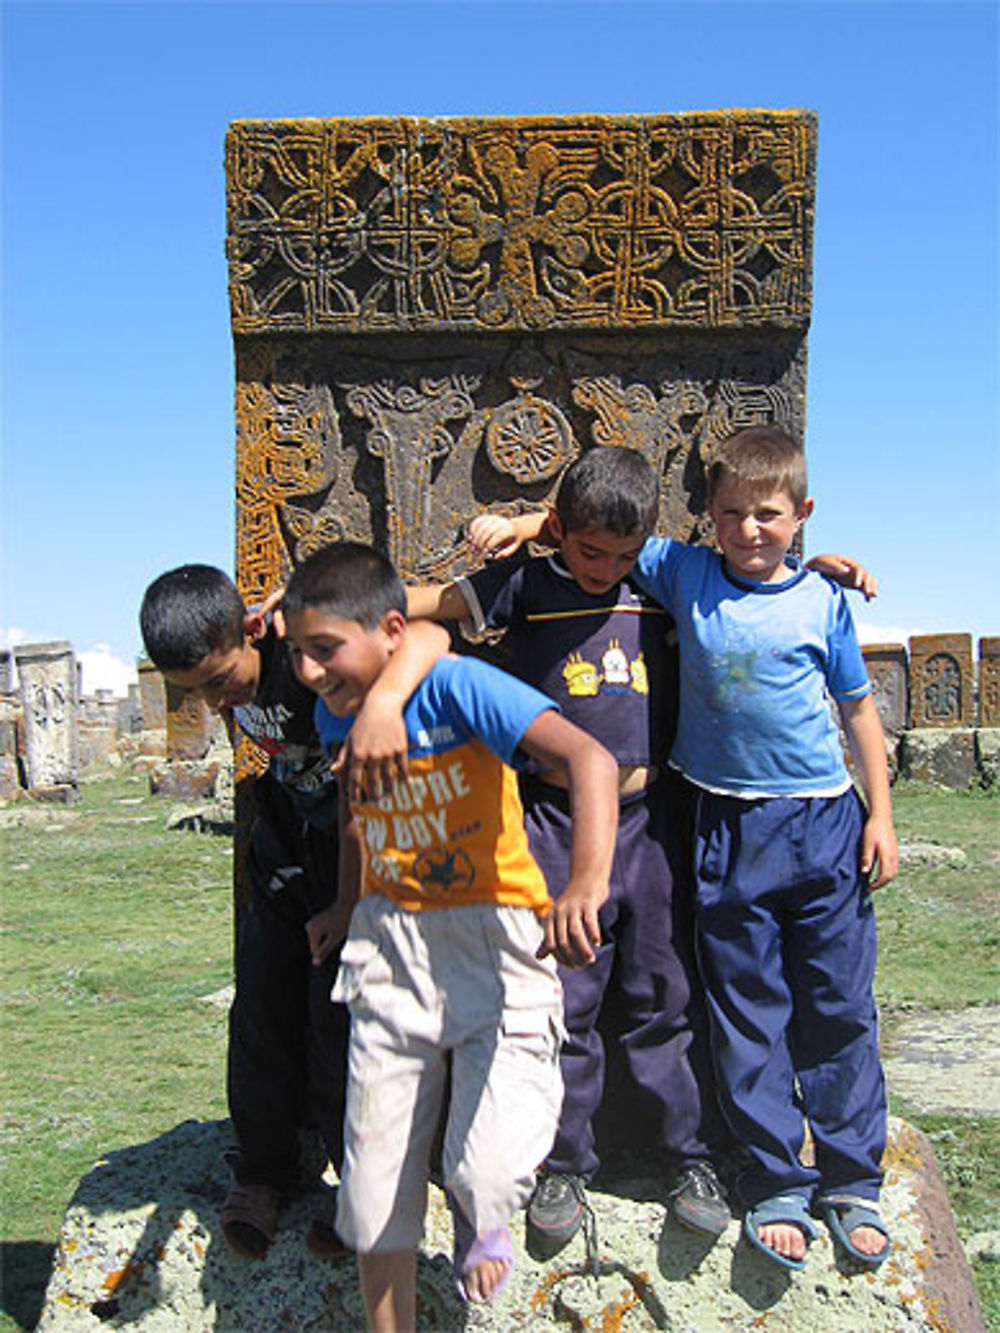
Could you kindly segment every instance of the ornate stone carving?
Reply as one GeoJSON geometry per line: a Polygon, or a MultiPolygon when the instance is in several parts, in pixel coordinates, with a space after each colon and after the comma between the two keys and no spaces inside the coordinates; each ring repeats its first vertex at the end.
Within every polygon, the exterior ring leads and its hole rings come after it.
{"type": "Polygon", "coordinates": [[[809,319],[816,128],[814,116],[802,111],[740,111],[618,118],[595,116],[501,120],[300,120],[234,123],[227,138],[230,293],[234,332],[558,329],[562,328],[743,327],[753,324],[804,328],[809,319]]]}
{"type": "MultiPolygon", "coordinates": [[[[333,540],[367,540],[389,553],[406,579],[446,579],[465,568],[464,524],[487,506],[514,512],[552,500],[564,465],[596,443],[640,448],[662,479],[659,530],[687,539],[703,540],[704,466],[717,442],[742,425],[775,421],[802,438],[810,294],[816,124],[808,111],[726,111],[685,115],[476,120],[340,120],[237,122],[227,136],[229,290],[236,357],[238,582],[250,603],[273,589],[306,554],[333,540]]],[[[237,776],[254,771],[259,759],[244,744],[237,755],[237,776]]]]}

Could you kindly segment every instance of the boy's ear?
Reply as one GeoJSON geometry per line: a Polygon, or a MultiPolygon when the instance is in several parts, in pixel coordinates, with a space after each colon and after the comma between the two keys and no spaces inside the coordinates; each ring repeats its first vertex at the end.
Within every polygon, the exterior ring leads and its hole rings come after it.
{"type": "Polygon", "coordinates": [[[800,525],[806,521],[812,515],[814,508],[814,502],[811,497],[807,497],[803,502],[797,514],[797,520],[800,525]]]}
{"type": "Polygon", "coordinates": [[[398,647],[405,635],[407,622],[405,616],[397,610],[390,610],[383,617],[380,627],[388,640],[390,648],[393,652],[398,647]]]}
{"type": "Polygon", "coordinates": [[[556,511],[552,508],[549,512],[547,520],[548,530],[552,537],[557,543],[562,541],[565,535],[564,528],[556,511]]]}
{"type": "Polygon", "coordinates": [[[252,643],[260,640],[265,636],[267,629],[267,622],[263,615],[256,611],[247,613],[244,618],[244,632],[246,636],[252,643]]]}

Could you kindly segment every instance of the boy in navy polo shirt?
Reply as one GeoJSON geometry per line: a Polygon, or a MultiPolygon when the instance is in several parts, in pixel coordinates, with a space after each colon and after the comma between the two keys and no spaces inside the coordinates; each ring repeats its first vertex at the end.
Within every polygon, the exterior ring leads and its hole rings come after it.
{"type": "MultiPolygon", "coordinates": [[[[619,831],[609,899],[601,911],[602,940],[594,963],[585,970],[562,969],[567,1037],[561,1055],[565,1092],[558,1133],[536,1183],[527,1216],[528,1243],[538,1259],[554,1256],[588,1217],[584,1183],[598,1168],[593,1121],[604,1091],[605,1051],[597,1020],[610,1018],[626,1062],[674,1168],[674,1212],[681,1224],[715,1237],[725,1229],[731,1215],[711,1159],[721,1137],[707,1052],[707,1025],[692,957],[693,932],[687,895],[674,894],[677,819],[666,760],[675,724],[673,621],[628,577],[658,513],[658,483],[651,467],[637,450],[596,446],[570,467],[561,482],[551,523],[559,555],[499,561],[448,585],[408,589],[410,614],[472,622],[476,631],[504,629],[515,674],[554,698],[568,717],[608,748],[619,764],[619,831]]],[[[557,883],[565,874],[571,830],[566,794],[550,780],[528,779],[522,786],[532,851],[546,876],[557,883]]]]}

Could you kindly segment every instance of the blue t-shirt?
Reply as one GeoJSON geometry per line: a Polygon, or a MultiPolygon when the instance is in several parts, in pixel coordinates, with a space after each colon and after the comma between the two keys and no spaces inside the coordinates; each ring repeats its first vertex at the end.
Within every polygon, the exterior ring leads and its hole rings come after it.
{"type": "Polygon", "coordinates": [[[843,591],[789,556],[788,578],[778,584],[743,581],[729,573],[720,554],[708,548],[653,537],[645,543],[633,574],[637,582],[666,606],[677,623],[680,648],[680,711],[671,762],[695,783],[710,789],[747,797],[834,794],[850,786],[838,730],[825,693],[840,701],[860,699],[872,688],[843,591]]]}
{"type": "MultiPolygon", "coordinates": [[[[403,713],[409,747],[407,778],[379,800],[365,800],[352,808],[360,829],[365,855],[362,894],[381,893],[410,910],[494,903],[530,908],[542,917],[551,906],[544,878],[529,851],[514,765],[521,740],[535,718],[554,706],[552,701],[522,682],[478,659],[449,657],[439,660],[412,696],[403,713]]],[[[315,713],[317,732],[328,751],[336,750],[350,731],[354,717],[333,715],[320,700],[315,713]]]]}

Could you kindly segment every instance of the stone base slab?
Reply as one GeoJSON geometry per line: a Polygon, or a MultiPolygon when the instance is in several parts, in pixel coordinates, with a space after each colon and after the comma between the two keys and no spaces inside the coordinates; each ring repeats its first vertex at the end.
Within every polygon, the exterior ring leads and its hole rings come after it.
{"type": "Polygon", "coordinates": [[[975,731],[970,728],[917,728],[904,733],[900,749],[900,776],[950,788],[965,789],[972,785],[976,775],[975,731]]]}
{"type": "MultiPolygon", "coordinates": [[[[533,1263],[523,1249],[523,1214],[513,1222],[516,1265],[509,1287],[495,1305],[464,1310],[456,1296],[450,1264],[451,1230],[443,1195],[432,1188],[418,1270],[418,1329],[564,1332],[568,1329],[673,1330],[677,1333],[740,1333],[765,1326],[787,1333],[983,1333],[985,1325],[926,1136],[896,1119],[891,1122],[883,1212],[894,1237],[893,1255],[877,1273],[854,1272],[835,1255],[824,1226],[802,1273],[790,1275],[769,1264],[743,1242],[736,1219],[716,1244],[680,1229],[668,1214],[665,1181],[649,1175],[648,1159],[636,1154],[633,1173],[620,1173],[590,1193],[600,1232],[600,1278],[588,1276],[582,1236],[547,1266],[533,1263]]],[[[220,1234],[219,1210],[229,1182],[220,1154],[232,1143],[228,1123],[187,1121],[154,1140],[113,1153],[82,1180],[66,1214],[38,1333],[70,1333],[118,1325],[143,1333],[304,1333],[308,1330],[362,1331],[365,1322],[353,1259],[320,1262],[305,1250],[304,1235],[316,1207],[316,1195],[302,1197],[284,1209],[278,1234],[264,1262],[254,1264],[229,1255],[220,1234]]]]}

